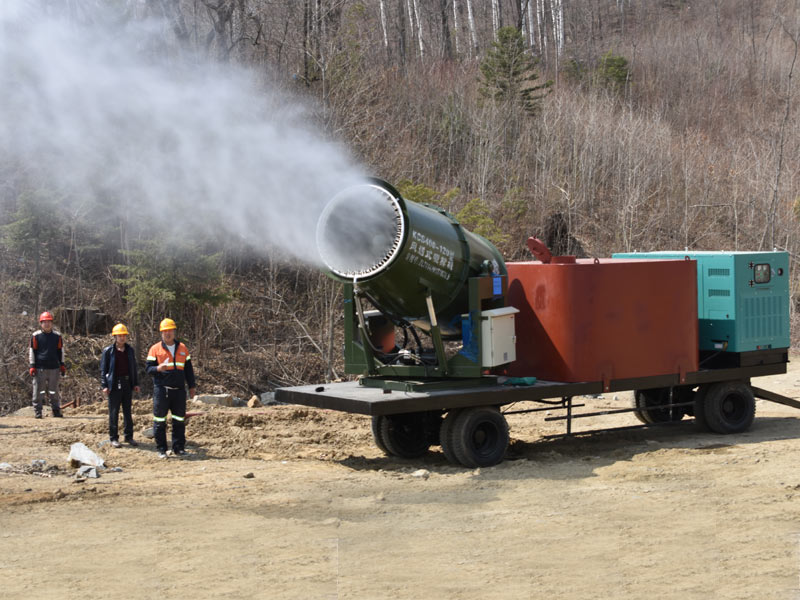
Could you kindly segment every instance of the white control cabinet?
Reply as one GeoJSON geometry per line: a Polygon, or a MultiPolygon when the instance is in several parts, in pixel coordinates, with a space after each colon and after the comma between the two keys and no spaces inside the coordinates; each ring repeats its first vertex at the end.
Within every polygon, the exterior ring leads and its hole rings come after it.
{"type": "Polygon", "coordinates": [[[510,363],[516,359],[515,345],[516,341],[514,315],[520,311],[513,307],[505,307],[496,309],[481,311],[481,324],[482,354],[481,363],[483,367],[492,367],[510,363]]]}

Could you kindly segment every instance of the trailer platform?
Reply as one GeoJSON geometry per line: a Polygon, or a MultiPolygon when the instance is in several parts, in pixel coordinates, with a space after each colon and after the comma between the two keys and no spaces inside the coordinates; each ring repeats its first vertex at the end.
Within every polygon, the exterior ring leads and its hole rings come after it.
{"type": "Polygon", "coordinates": [[[489,466],[501,462],[509,441],[508,426],[505,415],[551,410],[564,410],[561,415],[546,417],[547,421],[564,420],[566,425],[566,436],[572,434],[572,419],[631,411],[646,426],[677,422],[685,416],[693,416],[701,428],[724,434],[741,432],[749,428],[755,418],[755,397],[800,409],[800,402],[750,385],[750,378],[787,373],[788,354],[778,357],[777,361],[728,367],[701,369],[694,372],[592,382],[568,382],[536,381],[530,385],[502,385],[499,378],[482,378],[478,380],[441,380],[383,379],[379,382],[356,381],[282,388],[276,389],[275,398],[281,402],[371,416],[373,436],[378,447],[387,454],[405,458],[421,457],[433,445],[440,445],[449,461],[469,467],[489,466]],[[573,397],[619,392],[634,391],[634,407],[593,412],[573,412],[586,404],[573,404],[573,397]],[[526,402],[540,403],[537,408],[500,411],[501,406],[526,402]]]}
{"type": "Polygon", "coordinates": [[[396,387],[407,389],[389,390],[364,386],[357,381],[279,388],[274,392],[277,401],[372,416],[390,415],[420,411],[443,410],[488,405],[498,406],[513,403],[642,389],[665,388],[680,386],[696,386],[710,383],[786,373],[786,362],[771,364],[719,369],[710,369],[687,373],[619,380],[571,383],[544,381],[537,381],[531,386],[487,385],[468,387],[454,385],[429,391],[415,391],[418,381],[397,381],[396,387]]]}

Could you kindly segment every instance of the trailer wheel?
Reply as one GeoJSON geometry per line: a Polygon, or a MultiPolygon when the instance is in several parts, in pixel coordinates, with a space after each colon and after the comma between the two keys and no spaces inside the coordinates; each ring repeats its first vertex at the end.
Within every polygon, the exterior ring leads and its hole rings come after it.
{"type": "Polygon", "coordinates": [[[453,437],[454,429],[454,424],[461,411],[460,409],[453,409],[446,414],[442,422],[439,435],[441,447],[446,459],[453,464],[459,464],[460,462],[454,452],[453,447],[454,441],[453,437]]]}
{"type": "MultiPolygon", "coordinates": [[[[674,409],[658,407],[670,404],[670,399],[669,388],[654,388],[656,389],[638,390],[634,390],[634,414],[643,424],[651,424],[662,423],[682,420],[684,413],[682,407],[677,407],[674,409]]],[[[678,392],[678,387],[674,389],[673,398],[676,403],[681,401],[678,392]]]]}
{"type": "Polygon", "coordinates": [[[713,432],[724,434],[740,433],[750,428],[755,416],[755,398],[751,387],[746,383],[739,381],[730,381],[713,384],[709,388],[703,400],[705,421],[713,432]]]}
{"type": "Polygon", "coordinates": [[[502,461],[509,442],[509,433],[507,421],[497,408],[492,406],[465,408],[457,416],[452,426],[452,451],[459,463],[467,467],[482,467],[495,465],[502,461]]]}
{"type": "Polygon", "coordinates": [[[380,439],[389,455],[405,458],[417,458],[426,454],[430,446],[429,419],[428,414],[423,412],[383,416],[380,422],[380,439]]]}
{"type": "Polygon", "coordinates": [[[374,441],[376,445],[384,454],[389,455],[391,454],[384,443],[381,431],[382,429],[382,424],[386,417],[384,416],[373,416],[371,426],[374,441]]]}

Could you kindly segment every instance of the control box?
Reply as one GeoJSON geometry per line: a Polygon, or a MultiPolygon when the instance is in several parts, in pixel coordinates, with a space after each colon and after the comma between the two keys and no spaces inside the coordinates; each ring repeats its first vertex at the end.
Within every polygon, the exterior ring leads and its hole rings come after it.
{"type": "Polygon", "coordinates": [[[481,333],[482,355],[481,364],[485,367],[499,366],[513,362],[516,358],[515,314],[519,312],[516,308],[510,306],[502,308],[481,311],[481,333]]]}

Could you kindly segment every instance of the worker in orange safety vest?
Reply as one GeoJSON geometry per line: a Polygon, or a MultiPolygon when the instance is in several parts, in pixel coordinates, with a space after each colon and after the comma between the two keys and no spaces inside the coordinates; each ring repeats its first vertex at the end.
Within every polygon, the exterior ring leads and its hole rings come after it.
{"type": "Polygon", "coordinates": [[[196,385],[190,354],[185,344],[176,339],[177,326],[172,319],[166,318],[160,322],[161,341],[150,347],[146,361],[146,372],[153,377],[154,384],[153,401],[154,435],[160,459],[167,457],[166,421],[167,411],[172,414],[172,454],[178,456],[186,455],[185,444],[186,388],[188,384],[190,397],[195,395],[196,385]]]}

